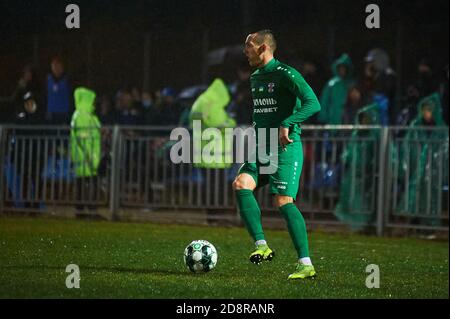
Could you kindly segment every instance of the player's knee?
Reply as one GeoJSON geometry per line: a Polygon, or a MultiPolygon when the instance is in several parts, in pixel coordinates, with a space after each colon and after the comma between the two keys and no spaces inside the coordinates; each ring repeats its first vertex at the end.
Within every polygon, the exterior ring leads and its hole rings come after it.
{"type": "Polygon", "coordinates": [[[289,203],[293,203],[293,198],[289,196],[281,195],[276,195],[274,200],[275,204],[276,207],[278,208],[285,205],[289,203]]]}
{"type": "Polygon", "coordinates": [[[253,184],[255,183],[252,183],[245,178],[246,177],[241,175],[237,177],[236,178],[232,183],[232,187],[234,191],[245,189],[249,189],[252,190],[255,188],[253,184]]]}
{"type": "Polygon", "coordinates": [[[232,185],[233,189],[233,190],[238,191],[236,190],[241,190],[246,188],[245,185],[245,184],[241,179],[237,178],[233,181],[232,185]]]}

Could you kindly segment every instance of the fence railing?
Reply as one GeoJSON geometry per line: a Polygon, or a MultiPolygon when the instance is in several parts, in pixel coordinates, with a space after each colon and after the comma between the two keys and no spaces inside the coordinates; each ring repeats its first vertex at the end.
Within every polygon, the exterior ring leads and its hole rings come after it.
{"type": "Polygon", "coordinates": [[[386,191],[386,204],[384,209],[391,213],[386,215],[386,227],[426,228],[448,230],[448,205],[449,155],[448,128],[418,128],[414,129],[394,128],[389,131],[389,140],[390,146],[387,150],[386,191]]]}
{"type": "MultiPolygon", "coordinates": [[[[73,207],[77,210],[93,210],[99,207],[109,210],[113,219],[120,219],[124,211],[136,209],[152,209],[175,210],[179,215],[185,211],[207,213],[208,218],[217,219],[225,218],[240,222],[231,185],[241,164],[233,163],[227,168],[202,168],[190,163],[173,164],[169,156],[171,143],[169,137],[172,127],[103,127],[100,137],[73,138],[69,127],[29,127],[5,125],[0,127],[0,211],[48,211],[48,206],[73,207]],[[86,160],[86,156],[98,157],[86,160]],[[94,163],[96,168],[90,167],[94,163]]],[[[296,203],[309,224],[338,225],[347,224],[356,229],[375,228],[380,236],[388,228],[422,228],[448,231],[448,128],[417,128],[344,125],[346,126],[302,126],[303,165],[299,191],[296,203]]],[[[282,219],[272,203],[268,187],[261,187],[254,192],[267,218],[282,219]]]]}

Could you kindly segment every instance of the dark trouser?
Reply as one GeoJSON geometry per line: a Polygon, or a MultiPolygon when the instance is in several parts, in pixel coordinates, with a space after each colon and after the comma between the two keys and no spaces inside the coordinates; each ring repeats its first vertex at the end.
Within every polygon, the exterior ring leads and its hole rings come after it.
{"type": "Polygon", "coordinates": [[[97,198],[97,176],[91,177],[77,177],[75,181],[76,185],[76,195],[75,197],[77,201],[75,208],[80,211],[84,209],[85,207],[91,210],[95,209],[95,202],[97,198]]]}
{"type": "Polygon", "coordinates": [[[24,171],[21,177],[22,182],[21,185],[21,195],[20,195],[23,200],[25,209],[26,208],[39,209],[40,205],[40,194],[42,186],[40,185],[39,189],[39,193],[37,193],[37,185],[41,182],[38,180],[39,176],[35,170],[29,170],[28,167],[29,164],[26,161],[24,171]]]}

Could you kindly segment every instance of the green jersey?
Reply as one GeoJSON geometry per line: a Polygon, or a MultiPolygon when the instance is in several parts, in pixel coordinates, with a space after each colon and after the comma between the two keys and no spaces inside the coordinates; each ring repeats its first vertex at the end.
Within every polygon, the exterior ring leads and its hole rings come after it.
{"type": "MultiPolygon", "coordinates": [[[[299,140],[300,132],[300,124],[306,120],[315,113],[321,110],[320,104],[315,94],[299,72],[293,68],[280,62],[274,58],[267,64],[263,67],[258,69],[250,77],[254,109],[253,114],[253,120],[258,139],[258,128],[278,128],[281,126],[289,129],[289,137],[295,140],[299,140]]],[[[269,133],[267,130],[266,135],[266,144],[269,140],[269,133]]]]}

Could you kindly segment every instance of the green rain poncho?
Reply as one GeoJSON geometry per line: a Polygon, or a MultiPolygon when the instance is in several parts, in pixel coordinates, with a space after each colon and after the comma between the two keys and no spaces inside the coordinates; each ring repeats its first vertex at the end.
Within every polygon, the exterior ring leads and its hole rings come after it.
{"type": "MultiPolygon", "coordinates": [[[[344,170],[340,188],[340,196],[334,212],[335,216],[342,222],[351,226],[352,230],[357,231],[363,230],[367,224],[373,221],[376,209],[374,197],[376,190],[376,185],[373,181],[373,177],[376,173],[378,158],[376,155],[376,149],[378,146],[380,133],[379,129],[354,130],[348,144],[342,155],[342,163],[344,170]]],[[[378,105],[374,103],[363,108],[357,113],[355,123],[357,125],[379,125],[380,121],[380,117],[378,105]]]]}
{"type": "Polygon", "coordinates": [[[100,129],[101,125],[97,117],[94,112],[95,109],[94,104],[96,93],[86,88],[80,87],[75,90],[74,95],[76,109],[72,117],[71,124],[71,158],[73,162],[76,176],[79,177],[88,177],[95,176],[100,162],[101,154],[101,138],[100,129]]]}
{"type": "Polygon", "coordinates": [[[448,160],[449,154],[448,150],[449,142],[448,129],[442,117],[442,109],[439,95],[435,93],[422,99],[418,104],[418,111],[417,116],[410,125],[410,129],[400,144],[400,182],[402,182],[404,191],[401,195],[396,211],[397,214],[410,216],[423,217],[424,224],[431,226],[437,226],[439,222],[440,211],[443,194],[443,185],[448,182],[448,160]],[[431,111],[433,121],[427,124],[423,117],[423,112],[425,108],[431,111]],[[446,128],[438,130],[416,130],[411,128],[430,127],[446,128]]]}
{"type": "MultiPolygon", "coordinates": [[[[227,87],[221,79],[215,79],[205,92],[204,92],[197,98],[192,107],[190,114],[190,124],[195,120],[201,120],[202,133],[206,128],[219,128],[221,135],[221,139],[213,139],[218,142],[216,143],[215,151],[221,152],[219,161],[214,160],[210,163],[206,162],[202,156],[201,163],[194,163],[194,166],[204,168],[229,168],[233,164],[231,163],[232,157],[230,161],[226,160],[225,156],[232,156],[232,139],[225,137],[225,128],[234,128],[236,124],[235,120],[228,115],[225,108],[231,100],[227,87]]],[[[194,143],[201,144],[201,152],[209,143],[210,147],[212,142],[208,140],[204,140],[198,143],[198,139],[202,137],[194,134],[194,143]]],[[[194,158],[201,155],[194,153],[194,158]]]]}
{"type": "Polygon", "coordinates": [[[319,114],[319,121],[325,124],[342,124],[342,116],[345,106],[348,92],[350,88],[354,83],[352,74],[353,72],[353,66],[350,58],[347,54],[343,54],[332,64],[333,77],[327,83],[324,88],[320,97],[321,111],[319,114]],[[345,65],[347,69],[347,74],[345,78],[342,78],[338,73],[338,65],[345,65]]]}

